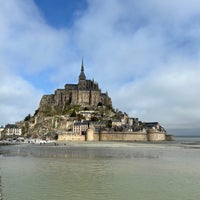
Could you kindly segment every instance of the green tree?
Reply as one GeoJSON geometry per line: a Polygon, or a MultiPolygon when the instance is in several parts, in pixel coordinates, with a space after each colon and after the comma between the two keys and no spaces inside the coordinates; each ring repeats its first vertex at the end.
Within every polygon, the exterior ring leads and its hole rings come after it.
{"type": "Polygon", "coordinates": [[[107,125],[108,128],[112,128],[112,120],[108,120],[107,125]]]}
{"type": "Polygon", "coordinates": [[[24,121],[29,121],[31,118],[31,114],[28,114],[24,119],[24,121]]]}
{"type": "Polygon", "coordinates": [[[76,113],[74,109],[73,110],[70,116],[71,117],[76,117],[76,113]]]}

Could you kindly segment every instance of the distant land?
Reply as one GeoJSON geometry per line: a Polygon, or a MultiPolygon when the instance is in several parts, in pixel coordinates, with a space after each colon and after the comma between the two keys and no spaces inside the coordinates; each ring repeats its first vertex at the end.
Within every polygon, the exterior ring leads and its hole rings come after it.
{"type": "Polygon", "coordinates": [[[167,129],[167,133],[168,132],[174,135],[175,136],[180,136],[195,137],[200,137],[200,128],[172,128],[170,129],[171,128],[167,129]]]}

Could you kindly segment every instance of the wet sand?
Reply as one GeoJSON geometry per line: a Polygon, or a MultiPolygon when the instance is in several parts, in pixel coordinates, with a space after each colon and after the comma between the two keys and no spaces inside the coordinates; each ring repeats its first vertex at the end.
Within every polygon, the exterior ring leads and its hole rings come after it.
{"type": "Polygon", "coordinates": [[[173,141],[169,142],[64,142],[41,144],[43,145],[35,144],[28,144],[12,145],[0,146],[0,155],[9,156],[25,156],[48,157],[62,157],[85,158],[96,157],[111,158],[136,158],[140,157],[149,158],[158,158],[162,154],[166,152],[170,153],[169,152],[177,150],[192,149],[200,149],[200,141],[192,142],[184,142],[173,141]]]}

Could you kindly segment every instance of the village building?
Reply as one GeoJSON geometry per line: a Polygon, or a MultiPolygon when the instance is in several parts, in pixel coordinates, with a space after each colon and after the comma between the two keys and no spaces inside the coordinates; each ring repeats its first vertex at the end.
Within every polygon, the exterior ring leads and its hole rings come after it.
{"type": "Polygon", "coordinates": [[[0,128],[0,140],[2,137],[2,133],[4,129],[4,127],[2,125],[0,128]]]}
{"type": "Polygon", "coordinates": [[[116,119],[112,121],[112,128],[118,127],[122,127],[122,121],[120,119],[116,119]]]}
{"type": "Polygon", "coordinates": [[[5,137],[10,136],[21,136],[22,134],[22,129],[18,126],[15,124],[7,124],[4,129],[3,132],[3,134],[5,137]]]}
{"type": "Polygon", "coordinates": [[[96,111],[92,110],[82,110],[84,111],[79,111],[78,115],[79,114],[82,115],[85,119],[86,120],[91,120],[92,114],[96,111]]]}
{"type": "Polygon", "coordinates": [[[85,121],[81,122],[75,122],[73,128],[73,134],[78,135],[85,135],[87,130],[89,126],[89,122],[88,121],[85,121]]]}

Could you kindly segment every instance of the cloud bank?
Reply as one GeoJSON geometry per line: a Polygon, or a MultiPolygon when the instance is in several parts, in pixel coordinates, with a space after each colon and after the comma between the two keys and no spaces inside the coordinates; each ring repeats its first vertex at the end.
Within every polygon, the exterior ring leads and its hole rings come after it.
{"type": "Polygon", "coordinates": [[[29,0],[13,1],[1,1],[0,16],[0,40],[1,48],[0,53],[1,73],[2,77],[0,89],[1,99],[0,104],[1,112],[0,123],[5,123],[20,119],[23,115],[33,112],[37,107],[42,94],[49,92],[53,93],[54,89],[61,87],[67,82],[77,82],[82,56],[84,57],[86,74],[88,78],[95,78],[103,91],[107,90],[112,98],[114,107],[124,111],[134,117],[138,117],[143,121],[158,121],[167,128],[199,128],[200,114],[200,94],[199,89],[200,81],[199,77],[200,73],[200,40],[199,36],[200,28],[200,2],[196,0],[187,1],[177,0],[171,2],[155,0],[143,0],[139,1],[133,0],[100,0],[88,0],[87,10],[81,10],[81,15],[75,18],[72,26],[58,29],[46,23],[41,11],[33,1],[29,0]]]}

